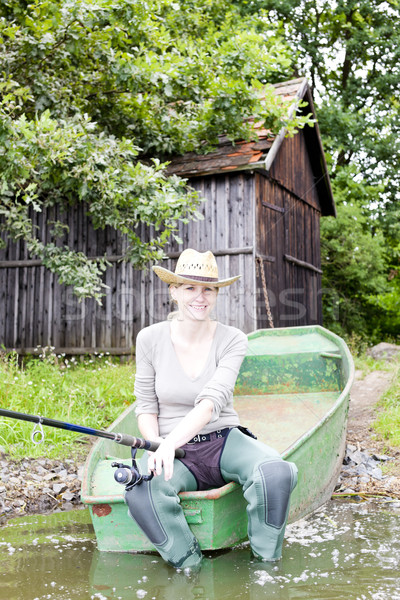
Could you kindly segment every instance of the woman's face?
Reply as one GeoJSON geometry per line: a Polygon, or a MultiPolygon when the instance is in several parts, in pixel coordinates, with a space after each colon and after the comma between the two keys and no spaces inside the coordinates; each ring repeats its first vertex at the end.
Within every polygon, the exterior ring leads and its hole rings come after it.
{"type": "Polygon", "coordinates": [[[171,286],[170,290],[172,298],[177,302],[179,311],[183,318],[199,321],[204,321],[210,318],[210,314],[216,303],[218,291],[217,288],[210,286],[183,284],[179,286],[171,286]]]}

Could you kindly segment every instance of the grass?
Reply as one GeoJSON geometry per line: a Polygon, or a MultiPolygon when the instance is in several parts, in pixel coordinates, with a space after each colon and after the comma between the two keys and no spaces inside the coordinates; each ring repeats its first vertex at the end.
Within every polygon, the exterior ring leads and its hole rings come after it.
{"type": "Polygon", "coordinates": [[[393,373],[393,381],[390,387],[383,395],[378,405],[379,412],[377,418],[373,424],[373,428],[382,440],[387,443],[389,447],[400,447],[400,359],[390,361],[384,360],[377,360],[366,354],[365,349],[359,353],[355,349],[351,349],[354,360],[356,370],[360,371],[363,378],[369,373],[376,371],[385,371],[393,373]]]}
{"type": "MultiPolygon", "coordinates": [[[[51,350],[42,352],[41,357],[28,359],[21,365],[16,354],[0,356],[0,406],[6,409],[73,423],[98,429],[105,429],[134,399],[133,389],[134,381],[134,363],[122,364],[108,356],[85,357],[83,361],[54,354],[51,350]]],[[[0,417],[0,448],[14,459],[25,457],[71,458],[76,459],[85,455],[89,448],[89,442],[95,438],[50,427],[43,426],[45,437],[44,443],[35,446],[30,437],[36,424],[0,417]]]]}
{"type": "Polygon", "coordinates": [[[391,361],[385,360],[376,360],[366,353],[367,348],[365,344],[361,344],[359,336],[352,336],[347,342],[353,357],[356,370],[360,371],[362,378],[374,371],[385,371],[393,373],[393,381],[390,387],[383,395],[378,405],[379,410],[377,418],[373,424],[373,428],[382,440],[391,448],[396,447],[400,448],[400,359],[398,358],[391,361]]]}
{"type": "Polygon", "coordinates": [[[378,416],[374,424],[374,429],[390,447],[400,447],[400,365],[397,361],[392,367],[394,371],[393,383],[382,397],[378,405],[379,411],[378,416]]]}
{"type": "Polygon", "coordinates": [[[354,365],[355,363],[355,369],[361,371],[363,379],[368,373],[375,371],[393,371],[396,367],[396,363],[392,362],[382,359],[378,360],[373,358],[365,353],[359,355],[353,355],[354,365]]]}

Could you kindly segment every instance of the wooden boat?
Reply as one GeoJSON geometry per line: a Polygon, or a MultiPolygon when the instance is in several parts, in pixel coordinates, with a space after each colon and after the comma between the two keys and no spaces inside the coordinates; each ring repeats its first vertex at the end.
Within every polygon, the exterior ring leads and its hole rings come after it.
{"type": "MultiPolygon", "coordinates": [[[[293,521],[313,511],[329,499],[336,484],[344,455],[349,397],[354,374],[354,366],[349,350],[342,339],[320,326],[301,327],[259,330],[249,334],[249,348],[241,368],[235,390],[234,404],[242,423],[257,435],[260,440],[279,450],[285,458],[296,463],[299,471],[298,484],[292,495],[289,520],[293,521]]],[[[130,450],[102,438],[94,445],[85,465],[82,489],[82,501],[89,506],[99,550],[104,551],[131,552],[155,550],[152,545],[128,515],[123,498],[124,487],[114,481],[112,461],[130,458],[130,450]]],[[[219,549],[232,546],[247,539],[246,503],[240,486],[232,482],[220,488],[199,492],[185,492],[180,494],[181,503],[188,522],[203,549],[219,549]]],[[[139,436],[133,404],[115,421],[110,430],[139,436]]]]}

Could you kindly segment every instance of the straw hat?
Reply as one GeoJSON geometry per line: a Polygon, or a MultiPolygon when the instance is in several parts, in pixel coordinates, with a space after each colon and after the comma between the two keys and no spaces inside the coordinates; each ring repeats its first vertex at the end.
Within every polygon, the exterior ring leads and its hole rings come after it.
{"type": "Polygon", "coordinates": [[[152,269],[161,280],[169,284],[191,284],[195,285],[208,284],[214,287],[222,287],[230,285],[240,278],[240,275],[222,280],[218,280],[218,269],[215,257],[211,251],[200,253],[193,249],[186,249],[181,254],[179,258],[174,272],[159,266],[153,266],[152,269]]]}

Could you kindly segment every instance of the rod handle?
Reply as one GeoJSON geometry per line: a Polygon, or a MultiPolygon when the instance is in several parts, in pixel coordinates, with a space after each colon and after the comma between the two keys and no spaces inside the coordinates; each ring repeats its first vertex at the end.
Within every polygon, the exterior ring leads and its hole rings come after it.
{"type": "MultiPolygon", "coordinates": [[[[115,434],[115,439],[114,441],[122,445],[148,450],[153,452],[157,450],[160,444],[156,442],[148,441],[141,438],[137,438],[128,434],[123,433],[115,434]]],[[[175,451],[175,458],[181,458],[185,456],[185,451],[181,448],[177,448],[175,451]]]]}

